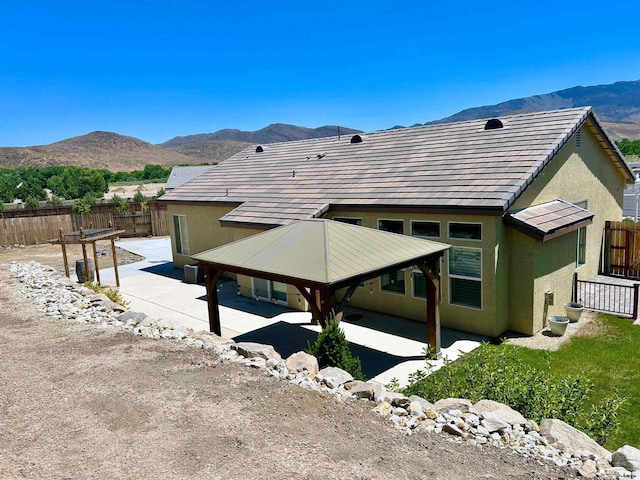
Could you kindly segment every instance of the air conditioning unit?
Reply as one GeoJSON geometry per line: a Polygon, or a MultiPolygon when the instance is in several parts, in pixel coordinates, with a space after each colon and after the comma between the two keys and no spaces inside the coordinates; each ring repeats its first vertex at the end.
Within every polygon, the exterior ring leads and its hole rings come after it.
{"type": "Polygon", "coordinates": [[[196,265],[185,265],[184,268],[184,282],[190,284],[196,284],[198,281],[198,266],[196,265]]]}

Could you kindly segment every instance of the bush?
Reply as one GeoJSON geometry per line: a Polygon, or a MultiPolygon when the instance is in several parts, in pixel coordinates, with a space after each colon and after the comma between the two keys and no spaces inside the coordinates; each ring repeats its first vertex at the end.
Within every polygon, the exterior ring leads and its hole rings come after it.
{"type": "Polygon", "coordinates": [[[119,196],[114,194],[112,199],[115,204],[116,202],[116,208],[117,212],[122,213],[129,213],[130,209],[130,206],[128,202],[123,198],[119,196]]]}
{"type": "Polygon", "coordinates": [[[134,194],[133,199],[133,200],[135,203],[139,203],[143,202],[146,198],[144,194],[139,190],[134,194]]]}
{"type": "Polygon", "coordinates": [[[60,197],[54,194],[53,194],[49,200],[47,200],[47,204],[49,205],[56,206],[62,206],[63,204],[63,199],[60,197]]]}
{"type": "Polygon", "coordinates": [[[89,214],[91,210],[91,206],[86,200],[82,199],[76,199],[72,207],[72,212],[78,214],[84,215],[85,214],[89,214]]]}
{"type": "Polygon", "coordinates": [[[410,376],[410,384],[401,392],[407,395],[418,395],[430,401],[451,397],[466,398],[474,402],[486,398],[503,403],[518,411],[527,418],[539,422],[545,418],[554,418],[562,420],[583,431],[601,444],[619,427],[618,410],[625,401],[615,390],[611,395],[595,399],[588,397],[595,384],[583,374],[570,375],[560,379],[552,376],[550,357],[546,351],[543,368],[537,368],[520,357],[518,349],[504,345],[496,346],[484,344],[479,348],[456,361],[448,363],[441,369],[435,372],[419,371],[410,376]]]}
{"type": "Polygon", "coordinates": [[[30,196],[28,197],[27,197],[24,203],[26,208],[35,209],[39,208],[40,206],[40,201],[34,196],[30,196]]]}
{"type": "Polygon", "coordinates": [[[340,368],[350,373],[355,379],[362,380],[366,380],[366,376],[362,372],[360,359],[352,356],[349,346],[343,331],[339,326],[339,319],[338,321],[333,313],[327,321],[325,326],[313,344],[308,344],[306,351],[317,358],[320,368],[323,368],[331,366],[340,368]]]}
{"type": "Polygon", "coordinates": [[[105,288],[101,286],[96,282],[85,282],[84,286],[94,291],[94,292],[103,294],[109,298],[112,301],[124,307],[127,307],[129,303],[123,299],[118,289],[110,288],[105,288]]]}
{"type": "Polygon", "coordinates": [[[157,192],[156,194],[156,198],[158,198],[165,194],[166,192],[164,188],[160,188],[157,192]]]}

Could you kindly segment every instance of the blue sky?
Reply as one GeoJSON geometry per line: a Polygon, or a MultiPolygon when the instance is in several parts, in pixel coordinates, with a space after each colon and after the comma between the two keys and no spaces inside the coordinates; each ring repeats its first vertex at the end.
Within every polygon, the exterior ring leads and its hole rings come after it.
{"type": "Polygon", "coordinates": [[[112,131],[158,144],[175,136],[211,132],[224,128],[255,130],[276,122],[312,127],[338,124],[368,131],[429,121],[456,113],[462,109],[565,88],[640,79],[640,36],[637,32],[640,7],[637,1],[455,1],[444,2],[378,1],[313,2],[299,1],[103,0],[99,2],[79,1],[0,0],[0,147],[45,144],[97,130],[112,131]]]}

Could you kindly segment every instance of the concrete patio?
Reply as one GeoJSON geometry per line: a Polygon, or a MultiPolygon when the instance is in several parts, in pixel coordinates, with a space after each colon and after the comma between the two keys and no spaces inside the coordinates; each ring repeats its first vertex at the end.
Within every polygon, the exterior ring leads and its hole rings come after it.
{"type": "MultiPolygon", "coordinates": [[[[196,331],[209,329],[205,286],[183,283],[183,271],[172,266],[170,238],[154,238],[141,240],[117,242],[119,247],[146,257],[143,261],[119,267],[121,284],[120,291],[132,310],[141,311],[152,317],[170,319],[196,331]]],[[[369,311],[348,307],[341,325],[349,342],[354,356],[360,357],[364,372],[369,378],[385,384],[395,378],[404,386],[407,382],[410,374],[425,367],[424,352],[426,346],[426,324],[369,311]]],[[[237,295],[236,281],[224,279],[218,283],[222,336],[236,340],[271,344],[284,358],[307,347],[307,342],[313,342],[320,328],[311,324],[311,314],[237,295]]],[[[453,330],[442,328],[442,357],[452,360],[474,349],[486,338],[453,330]]],[[[114,269],[103,269],[100,274],[104,285],[115,285],[114,269]]],[[[442,366],[443,360],[429,362],[434,370],[442,366]]]]}

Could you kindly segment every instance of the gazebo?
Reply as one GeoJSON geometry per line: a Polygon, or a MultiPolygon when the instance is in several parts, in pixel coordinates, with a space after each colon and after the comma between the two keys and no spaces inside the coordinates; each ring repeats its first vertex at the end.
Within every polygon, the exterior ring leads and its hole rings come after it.
{"type": "Polygon", "coordinates": [[[426,311],[427,341],[435,357],[440,355],[439,286],[439,260],[450,245],[422,239],[324,219],[309,219],[299,221],[203,252],[193,256],[204,270],[208,305],[210,330],[220,336],[221,332],[218,298],[216,286],[219,279],[227,272],[280,282],[294,286],[307,301],[314,321],[323,325],[333,309],[336,313],[341,311],[362,282],[401,269],[416,265],[421,271],[426,279],[426,311]],[[347,288],[339,303],[335,298],[335,292],[347,288]]]}

